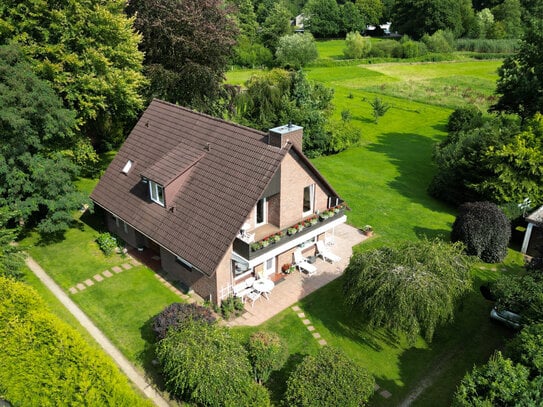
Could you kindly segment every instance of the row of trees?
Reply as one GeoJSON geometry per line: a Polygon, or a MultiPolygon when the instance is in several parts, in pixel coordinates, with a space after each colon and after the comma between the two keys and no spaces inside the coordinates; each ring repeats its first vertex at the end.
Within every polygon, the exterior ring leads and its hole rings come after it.
{"type": "MultiPolygon", "coordinates": [[[[275,333],[260,331],[253,333],[245,344],[240,342],[227,327],[219,326],[209,314],[209,309],[197,305],[176,303],[169,306],[156,316],[153,323],[153,328],[157,334],[156,355],[161,364],[167,389],[180,400],[206,406],[270,406],[269,392],[261,384],[268,381],[272,373],[282,368],[287,360],[288,350],[285,341],[275,333]]],[[[294,406],[364,405],[373,392],[374,378],[350,360],[339,350],[325,346],[315,356],[306,355],[289,375],[284,396],[286,404],[294,406]]]]}

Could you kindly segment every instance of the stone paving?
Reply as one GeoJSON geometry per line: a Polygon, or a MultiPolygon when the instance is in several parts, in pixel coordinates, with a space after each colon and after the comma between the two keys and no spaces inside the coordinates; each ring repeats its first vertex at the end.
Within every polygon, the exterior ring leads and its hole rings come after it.
{"type": "Polygon", "coordinates": [[[314,275],[309,276],[297,270],[284,278],[284,280],[276,284],[268,299],[261,298],[252,305],[246,306],[244,314],[226,324],[232,326],[257,326],[284,310],[288,308],[303,298],[332,281],[340,276],[347,265],[352,254],[352,247],[368,238],[360,230],[346,224],[335,227],[333,243],[329,248],[330,251],[341,257],[341,261],[334,263],[327,262],[319,258],[316,263],[317,271],[314,275]]]}

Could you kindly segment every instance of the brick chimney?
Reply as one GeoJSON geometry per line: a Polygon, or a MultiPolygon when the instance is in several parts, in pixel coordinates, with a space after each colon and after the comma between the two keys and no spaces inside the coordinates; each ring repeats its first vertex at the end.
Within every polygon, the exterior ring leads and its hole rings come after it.
{"type": "Polygon", "coordinates": [[[280,126],[269,130],[268,137],[268,144],[276,147],[283,148],[286,144],[289,140],[293,145],[297,146],[301,151],[302,149],[303,128],[299,126],[289,123],[288,125],[280,126]]]}

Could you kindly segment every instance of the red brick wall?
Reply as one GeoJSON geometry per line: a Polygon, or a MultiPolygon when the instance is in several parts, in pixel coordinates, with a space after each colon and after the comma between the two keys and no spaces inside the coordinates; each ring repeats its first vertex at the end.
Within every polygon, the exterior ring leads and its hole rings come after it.
{"type": "Polygon", "coordinates": [[[280,206],[281,216],[279,227],[282,229],[290,226],[303,219],[303,196],[304,188],[309,185],[315,184],[315,210],[324,211],[327,206],[328,196],[316,178],[312,176],[308,169],[301,161],[297,155],[292,151],[287,155],[283,161],[281,169],[281,202],[280,206]]]}

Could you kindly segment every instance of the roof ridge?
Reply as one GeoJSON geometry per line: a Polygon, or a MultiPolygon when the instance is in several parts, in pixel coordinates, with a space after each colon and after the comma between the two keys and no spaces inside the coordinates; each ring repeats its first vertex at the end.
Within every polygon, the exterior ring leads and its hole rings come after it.
{"type": "Polygon", "coordinates": [[[262,136],[266,136],[268,134],[264,131],[262,131],[230,121],[223,119],[204,113],[182,106],[161,99],[155,98],[151,101],[171,106],[178,109],[186,111],[186,112],[194,114],[219,122],[248,131],[252,133],[255,133],[262,136]]]}

